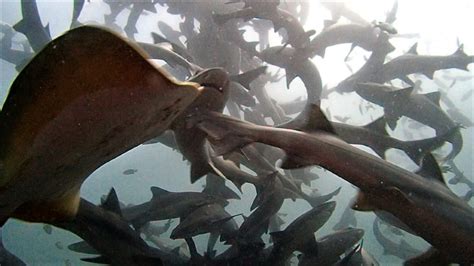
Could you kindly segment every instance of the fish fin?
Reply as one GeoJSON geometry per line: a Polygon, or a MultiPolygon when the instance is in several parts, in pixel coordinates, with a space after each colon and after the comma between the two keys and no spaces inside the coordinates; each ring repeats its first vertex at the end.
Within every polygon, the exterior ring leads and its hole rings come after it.
{"type": "Polygon", "coordinates": [[[437,92],[433,92],[424,94],[424,96],[439,107],[440,105],[440,101],[441,95],[439,91],[435,91],[437,92]]]}
{"type": "Polygon", "coordinates": [[[103,201],[101,205],[103,209],[110,211],[122,217],[122,214],[118,197],[114,188],[111,188],[111,189],[105,200],[103,201]]]}
{"type": "Polygon", "coordinates": [[[467,57],[467,55],[464,51],[464,44],[460,44],[462,45],[459,45],[458,49],[452,54],[458,56],[463,56],[467,57]]]}
{"type": "Polygon", "coordinates": [[[404,141],[403,144],[404,147],[403,150],[417,165],[420,165],[424,156],[431,151],[440,147],[454,135],[459,129],[455,127],[450,130],[446,133],[440,136],[436,136],[431,138],[419,140],[411,141],[404,141]]]}
{"type": "Polygon", "coordinates": [[[384,116],[381,116],[381,117],[366,125],[363,127],[365,128],[383,135],[388,136],[388,134],[386,130],[386,125],[387,123],[384,116]]]}
{"type": "Polygon", "coordinates": [[[249,89],[250,87],[250,83],[266,72],[267,66],[262,66],[256,68],[237,75],[234,75],[230,77],[231,80],[240,83],[244,88],[249,89]]]}
{"type": "Polygon", "coordinates": [[[417,48],[418,43],[417,42],[413,44],[407,52],[406,54],[409,54],[418,55],[417,48]]]}
{"type": "Polygon", "coordinates": [[[422,177],[440,182],[444,185],[447,186],[445,181],[441,170],[438,163],[434,157],[430,152],[423,157],[421,164],[421,168],[415,173],[417,174],[422,176],[422,177]]]}
{"type": "Polygon", "coordinates": [[[311,103],[303,110],[305,118],[303,124],[298,130],[306,132],[310,132],[319,130],[330,133],[335,134],[336,133],[330,121],[326,117],[322,111],[319,105],[311,103]]]}
{"type": "Polygon", "coordinates": [[[76,215],[79,208],[80,197],[78,188],[70,191],[62,197],[51,201],[47,201],[29,202],[23,204],[18,208],[14,212],[11,216],[12,217],[27,221],[34,222],[44,222],[69,220],[73,219],[76,215]]]}
{"type": "Polygon", "coordinates": [[[393,109],[394,108],[388,107],[390,106],[385,106],[384,108],[384,112],[385,120],[390,129],[393,130],[396,128],[398,120],[399,120],[400,116],[396,115],[393,109]]]}
{"type": "Polygon", "coordinates": [[[29,24],[27,20],[23,19],[14,25],[13,24],[13,28],[14,30],[23,34],[26,36],[26,32],[28,32],[29,28],[29,24]]]}
{"type": "Polygon", "coordinates": [[[287,154],[285,158],[282,161],[280,168],[285,169],[294,169],[301,168],[309,166],[314,165],[314,163],[311,163],[305,162],[299,157],[288,154],[287,154]]]}
{"type": "Polygon", "coordinates": [[[333,20],[324,20],[323,25],[323,29],[325,29],[337,23],[337,21],[333,20]]]}
{"type": "Polygon", "coordinates": [[[85,241],[81,241],[69,245],[68,248],[69,250],[74,251],[80,253],[95,255],[100,253],[85,241]]]}
{"type": "Polygon", "coordinates": [[[309,204],[313,207],[317,207],[320,205],[325,203],[330,200],[335,196],[339,194],[339,193],[342,188],[340,187],[338,188],[332,192],[329,193],[325,195],[313,197],[308,197],[307,200],[309,204]]]}
{"type": "Polygon", "coordinates": [[[207,187],[201,192],[206,193],[212,195],[216,195],[221,197],[225,199],[241,199],[241,197],[235,192],[224,184],[222,184],[222,185],[217,192],[212,192],[208,190],[207,191],[207,187]]]}
{"type": "Polygon", "coordinates": [[[49,22],[45,27],[44,25],[44,30],[48,38],[51,40],[51,36],[50,31],[49,22]]]}
{"type": "Polygon", "coordinates": [[[427,69],[420,72],[430,79],[433,79],[434,77],[435,70],[431,69],[427,69]]]}
{"type": "Polygon", "coordinates": [[[194,163],[191,163],[190,173],[191,183],[194,183],[202,177],[210,172],[213,172],[211,167],[208,162],[204,163],[192,162],[194,163]]]}
{"type": "Polygon", "coordinates": [[[294,72],[288,69],[285,69],[286,75],[286,83],[287,89],[290,89],[290,85],[291,83],[298,75],[294,72]]]}
{"type": "Polygon", "coordinates": [[[171,193],[173,192],[171,192],[166,190],[155,186],[151,186],[153,187],[150,187],[150,189],[153,195],[153,197],[158,197],[170,194],[171,193]]]}
{"type": "Polygon", "coordinates": [[[82,258],[79,260],[86,262],[100,264],[110,264],[110,260],[107,257],[103,256],[97,256],[99,257],[87,258],[82,258]]]}
{"type": "Polygon", "coordinates": [[[370,203],[370,201],[367,196],[363,192],[359,191],[355,200],[353,204],[352,205],[352,209],[359,211],[373,211],[377,209],[370,203]]]}

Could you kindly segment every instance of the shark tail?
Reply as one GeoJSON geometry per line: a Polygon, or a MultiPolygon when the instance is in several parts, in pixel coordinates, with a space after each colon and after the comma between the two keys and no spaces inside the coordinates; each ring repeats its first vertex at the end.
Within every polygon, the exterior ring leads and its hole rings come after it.
{"type": "Polygon", "coordinates": [[[449,136],[445,139],[452,144],[452,148],[449,154],[442,160],[447,161],[454,159],[461,151],[463,146],[463,140],[462,135],[459,129],[459,127],[457,127],[444,134],[449,136]],[[451,134],[449,133],[454,130],[455,130],[455,132],[451,134]]]}
{"type": "MultiPolygon", "coordinates": [[[[448,142],[450,138],[449,134],[453,134],[455,132],[448,132],[447,134],[430,138],[420,140],[410,141],[406,141],[402,142],[402,150],[409,156],[412,161],[418,165],[420,165],[424,156],[429,153],[433,150],[438,148],[442,146],[447,140],[448,142]]],[[[456,147],[462,147],[462,137],[461,139],[461,146],[456,146],[456,147]]],[[[460,149],[454,152],[459,153],[460,149]]],[[[453,143],[453,151],[455,146],[455,145],[453,143]]]]}
{"type": "Polygon", "coordinates": [[[312,207],[316,207],[320,205],[325,203],[331,199],[335,196],[338,195],[341,189],[341,187],[338,188],[332,192],[325,195],[320,196],[316,197],[309,197],[309,195],[306,199],[308,202],[312,207]]]}

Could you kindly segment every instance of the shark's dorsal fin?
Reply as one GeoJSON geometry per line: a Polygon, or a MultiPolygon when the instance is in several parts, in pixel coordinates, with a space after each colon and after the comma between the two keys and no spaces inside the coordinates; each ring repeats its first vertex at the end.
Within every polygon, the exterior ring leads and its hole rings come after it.
{"type": "Polygon", "coordinates": [[[288,69],[285,69],[286,77],[286,85],[288,90],[290,87],[291,82],[297,77],[297,74],[294,72],[288,69]]]}
{"type": "Polygon", "coordinates": [[[417,42],[413,44],[407,52],[406,54],[409,54],[418,55],[417,48],[418,43],[417,42]]]}
{"type": "Polygon", "coordinates": [[[384,116],[381,116],[381,117],[366,125],[363,127],[365,128],[378,133],[389,136],[386,130],[386,123],[387,123],[384,116]]]}
{"type": "Polygon", "coordinates": [[[441,95],[439,91],[435,91],[437,92],[433,92],[424,94],[425,97],[438,106],[440,106],[440,99],[441,95]]]}
{"type": "Polygon", "coordinates": [[[464,51],[464,44],[461,44],[458,48],[453,54],[453,55],[462,56],[467,56],[467,55],[464,51]]]}
{"type": "Polygon", "coordinates": [[[319,130],[334,134],[336,133],[330,121],[326,117],[322,111],[319,105],[313,103],[309,103],[303,111],[305,116],[304,119],[305,123],[298,129],[305,132],[309,132],[319,130]]]}
{"type": "Polygon", "coordinates": [[[413,92],[414,88],[415,87],[409,86],[411,87],[408,87],[401,89],[389,92],[390,96],[393,98],[406,98],[410,97],[413,92]]]}
{"type": "Polygon", "coordinates": [[[421,167],[416,173],[421,176],[428,179],[433,180],[435,180],[441,183],[446,186],[447,186],[445,181],[441,170],[438,163],[434,157],[431,153],[429,153],[424,156],[422,160],[421,167]]]}
{"type": "Polygon", "coordinates": [[[49,23],[45,26],[44,27],[45,32],[50,39],[51,39],[51,35],[50,30],[49,23]]]}
{"type": "Polygon", "coordinates": [[[150,189],[153,195],[153,197],[158,197],[170,194],[171,192],[164,189],[158,187],[152,186],[150,189]]]}
{"type": "Polygon", "coordinates": [[[111,189],[106,198],[102,203],[101,205],[103,209],[110,211],[122,217],[122,214],[118,197],[114,188],[111,188],[111,189]]]}

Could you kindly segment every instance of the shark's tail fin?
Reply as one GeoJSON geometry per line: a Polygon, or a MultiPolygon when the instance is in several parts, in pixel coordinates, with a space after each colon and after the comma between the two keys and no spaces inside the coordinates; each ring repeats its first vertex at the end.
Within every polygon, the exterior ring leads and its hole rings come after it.
{"type": "MultiPolygon", "coordinates": [[[[456,140],[456,148],[459,141],[456,138],[457,132],[459,131],[457,127],[450,130],[450,131],[443,135],[437,136],[430,138],[419,140],[402,142],[402,148],[405,153],[410,157],[410,159],[418,165],[420,165],[424,156],[431,151],[440,147],[447,141],[449,141],[452,139],[456,140]]],[[[455,150],[455,146],[453,143],[453,149],[448,157],[452,154],[456,154],[460,152],[455,150]]],[[[462,148],[462,136],[460,142],[462,148]]]]}

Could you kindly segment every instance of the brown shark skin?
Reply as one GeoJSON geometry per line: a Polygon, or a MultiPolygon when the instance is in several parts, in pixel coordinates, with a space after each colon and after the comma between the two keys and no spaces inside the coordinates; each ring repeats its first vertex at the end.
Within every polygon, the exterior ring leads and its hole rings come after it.
{"type": "Polygon", "coordinates": [[[192,127],[190,128],[186,126],[186,117],[196,113],[212,111],[222,111],[229,97],[229,76],[222,68],[211,68],[200,73],[189,80],[203,85],[203,89],[200,95],[176,120],[172,125],[178,147],[185,158],[191,162],[191,182],[194,182],[204,175],[213,171],[209,164],[209,157],[206,150],[205,143],[205,133],[192,127]]]}
{"type": "Polygon", "coordinates": [[[222,142],[227,150],[254,142],[259,142],[284,149],[293,160],[305,165],[320,165],[357,186],[370,198],[370,202],[377,208],[388,211],[404,222],[419,235],[455,262],[474,262],[474,213],[472,208],[451,192],[448,188],[437,182],[430,181],[369,154],[350,145],[331,134],[326,132],[315,132],[311,134],[290,130],[259,126],[214,113],[206,118],[202,116],[198,126],[205,131],[214,142],[222,142]]]}
{"type": "Polygon", "coordinates": [[[83,181],[100,166],[130,149],[160,134],[168,128],[173,120],[200,94],[199,85],[191,82],[179,83],[156,67],[147,62],[141,51],[108,31],[95,27],[80,27],[69,32],[50,43],[28,64],[15,80],[0,115],[0,223],[11,216],[32,221],[39,221],[74,216],[79,203],[78,192],[83,181]],[[16,214],[11,213],[21,205],[25,206],[16,214]],[[43,215],[42,211],[50,212],[43,215]]]}

